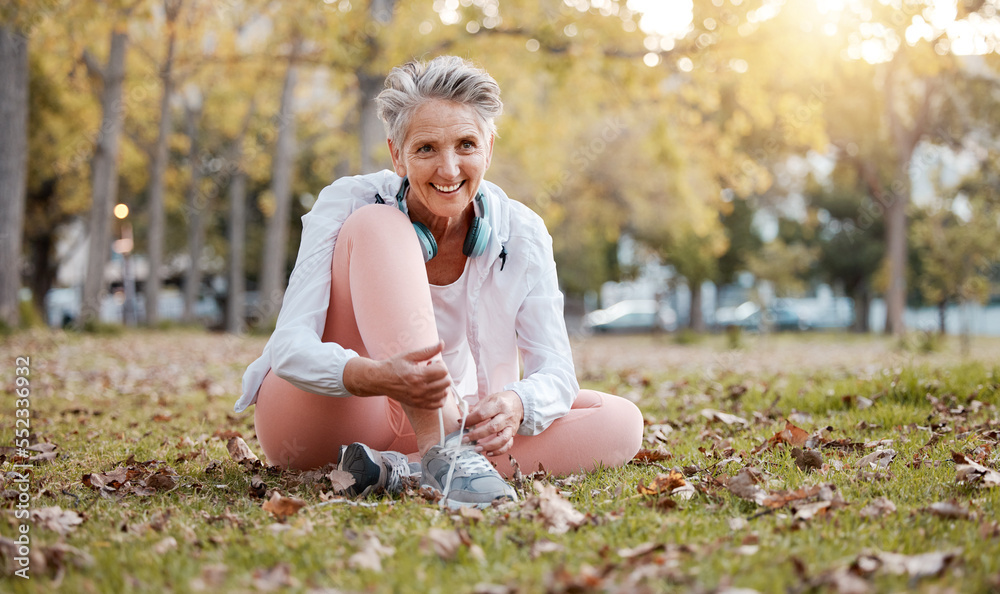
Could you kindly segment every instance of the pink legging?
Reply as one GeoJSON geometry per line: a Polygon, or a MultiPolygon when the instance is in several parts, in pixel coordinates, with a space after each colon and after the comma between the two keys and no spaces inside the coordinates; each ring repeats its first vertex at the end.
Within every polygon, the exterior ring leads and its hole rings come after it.
{"type": "MultiPolygon", "coordinates": [[[[340,232],[332,259],[332,288],[323,341],[336,343],[378,360],[439,342],[425,267],[410,220],[397,209],[382,204],[361,207],[347,218],[340,232]]],[[[416,436],[400,404],[387,397],[328,397],[302,391],[269,371],[259,391],[255,411],[255,427],[259,442],[270,464],[297,469],[316,468],[337,461],[340,445],[361,442],[377,450],[394,450],[409,455],[417,452],[416,436]]],[[[515,435],[509,454],[526,474],[541,467],[556,475],[592,470],[599,465],[610,467],[623,464],[633,457],[641,445],[643,422],[637,406],[622,398],[590,390],[582,390],[570,411],[536,436],[515,435]]],[[[513,470],[507,453],[490,459],[508,477],[513,470]]]]}

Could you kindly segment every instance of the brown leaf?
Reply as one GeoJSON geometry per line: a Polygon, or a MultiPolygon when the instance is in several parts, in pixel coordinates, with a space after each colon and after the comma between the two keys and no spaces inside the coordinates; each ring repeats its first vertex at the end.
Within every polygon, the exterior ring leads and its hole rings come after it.
{"type": "Polygon", "coordinates": [[[361,546],[359,550],[348,558],[348,566],[355,569],[367,569],[378,572],[382,571],[381,558],[394,555],[395,549],[390,546],[383,545],[374,534],[367,534],[363,536],[361,546]]]}
{"type": "Polygon", "coordinates": [[[252,463],[260,460],[252,451],[243,439],[238,436],[232,436],[227,443],[227,449],[232,459],[237,463],[249,462],[252,463]]]}
{"type": "Polygon", "coordinates": [[[353,475],[349,472],[335,469],[325,476],[331,481],[332,488],[335,493],[341,493],[345,492],[354,485],[356,481],[353,475]]]}
{"type": "Polygon", "coordinates": [[[78,525],[82,523],[84,519],[77,512],[70,510],[65,510],[58,506],[51,506],[31,510],[31,519],[37,525],[45,529],[54,531],[61,535],[65,535],[75,530],[78,525]]]}
{"type": "Polygon", "coordinates": [[[797,467],[802,470],[808,472],[812,470],[818,470],[822,468],[823,464],[823,457],[818,451],[812,450],[803,450],[796,447],[792,449],[791,453],[797,467]]]}
{"type": "Polygon", "coordinates": [[[306,502],[297,498],[284,497],[278,491],[274,491],[269,500],[262,505],[262,509],[272,514],[277,520],[282,521],[298,512],[301,508],[306,506],[306,502]]]}
{"type": "Polygon", "coordinates": [[[809,439],[809,433],[802,429],[792,424],[790,421],[786,420],[786,427],[773,436],[772,440],[775,444],[779,443],[783,443],[794,446],[801,446],[809,439]]]}
{"type": "Polygon", "coordinates": [[[881,552],[871,553],[859,556],[856,564],[880,570],[897,575],[907,575],[916,579],[938,576],[961,555],[962,549],[957,549],[950,551],[925,553],[914,555],[904,555],[895,553],[881,552]]]}
{"type": "Polygon", "coordinates": [[[960,505],[955,500],[944,502],[936,502],[926,507],[920,510],[946,519],[971,519],[971,514],[968,509],[960,505]]]}
{"type": "Polygon", "coordinates": [[[537,512],[537,516],[544,522],[550,532],[554,534],[561,534],[578,527],[586,521],[586,515],[576,510],[571,503],[562,498],[555,486],[536,482],[536,487],[539,491],[539,495],[533,495],[526,500],[523,509],[529,513],[533,511],[537,512]]]}
{"type": "Polygon", "coordinates": [[[297,580],[291,576],[290,564],[282,562],[271,568],[267,569],[258,569],[254,571],[252,577],[254,586],[257,590],[264,591],[283,590],[296,587],[299,585],[297,580]]]}
{"type": "Polygon", "coordinates": [[[662,450],[654,450],[642,448],[636,454],[631,461],[632,464],[651,464],[665,460],[668,460],[673,458],[672,454],[662,450]]]}
{"type": "Polygon", "coordinates": [[[956,465],[956,477],[959,482],[986,488],[1000,486],[1000,473],[977,463],[964,454],[959,452],[952,452],[952,458],[956,465]]]}
{"type": "Polygon", "coordinates": [[[858,468],[864,468],[867,466],[874,470],[883,470],[888,468],[897,455],[896,451],[892,449],[880,449],[859,459],[856,464],[858,468]]]}
{"type": "Polygon", "coordinates": [[[630,559],[647,555],[651,553],[664,550],[667,546],[663,543],[655,542],[649,542],[637,546],[633,548],[619,549],[617,552],[619,556],[625,559],[630,559]]]}
{"type": "Polygon", "coordinates": [[[157,491],[168,491],[176,487],[178,483],[178,478],[175,472],[170,467],[166,467],[159,470],[148,477],[144,481],[146,486],[157,491]]]}
{"type": "Polygon", "coordinates": [[[757,485],[757,479],[750,469],[745,468],[736,475],[728,479],[725,483],[726,488],[735,495],[741,498],[753,501],[758,504],[762,504],[767,497],[767,493],[757,485]]]}
{"type": "Polygon", "coordinates": [[[884,497],[879,497],[866,506],[859,512],[862,517],[870,517],[872,518],[887,515],[896,512],[896,507],[892,501],[884,497]]]}
{"type": "Polygon", "coordinates": [[[463,545],[462,540],[456,530],[448,530],[436,528],[431,528],[425,535],[421,542],[421,548],[425,551],[432,551],[439,557],[444,560],[452,560],[456,556],[458,549],[463,545]]]}
{"type": "Polygon", "coordinates": [[[637,489],[639,494],[644,495],[654,495],[673,492],[671,491],[686,484],[683,474],[673,470],[668,474],[660,474],[647,486],[640,480],[637,489]]]}
{"type": "Polygon", "coordinates": [[[699,413],[710,421],[719,421],[728,426],[737,425],[745,427],[749,425],[749,422],[745,419],[736,415],[731,414],[712,409],[702,409],[699,413]]]}

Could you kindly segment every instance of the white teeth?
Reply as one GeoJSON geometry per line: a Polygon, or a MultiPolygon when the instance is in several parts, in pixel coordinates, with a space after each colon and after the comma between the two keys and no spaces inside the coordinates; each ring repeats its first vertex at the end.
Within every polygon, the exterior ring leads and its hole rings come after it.
{"type": "Polygon", "coordinates": [[[441,186],[436,184],[432,184],[436,189],[442,192],[451,192],[456,190],[463,184],[459,183],[449,186],[441,186]]]}

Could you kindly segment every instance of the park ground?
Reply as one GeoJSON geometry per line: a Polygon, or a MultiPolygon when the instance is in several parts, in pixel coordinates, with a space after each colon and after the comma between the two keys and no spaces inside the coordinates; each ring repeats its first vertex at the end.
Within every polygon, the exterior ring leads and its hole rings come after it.
{"type": "Polygon", "coordinates": [[[241,444],[260,456],[250,413],[232,413],[243,369],[262,350],[264,338],[177,330],[97,335],[36,331],[6,336],[0,346],[0,458],[1,462],[0,590],[15,592],[245,592],[732,592],[744,589],[762,592],[987,592],[1000,590],[1000,374],[1000,339],[974,338],[967,343],[920,334],[900,339],[842,334],[707,336],[640,335],[573,338],[581,385],[622,395],[639,404],[647,421],[645,448],[630,466],[558,478],[525,467],[515,481],[523,500],[481,512],[448,512],[415,487],[401,496],[350,500],[338,492],[344,478],[331,470],[303,473],[280,472],[245,457],[241,444]],[[18,443],[18,429],[28,429],[28,444],[18,443]]]}

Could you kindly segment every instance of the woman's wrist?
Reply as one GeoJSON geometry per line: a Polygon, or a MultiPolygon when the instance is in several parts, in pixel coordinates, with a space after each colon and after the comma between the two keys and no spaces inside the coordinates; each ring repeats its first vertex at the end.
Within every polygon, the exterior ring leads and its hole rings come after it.
{"type": "Polygon", "coordinates": [[[359,356],[349,359],[345,365],[343,372],[343,387],[351,394],[357,396],[370,396],[376,393],[373,389],[373,385],[372,378],[375,376],[379,363],[369,358],[359,356]]]}

